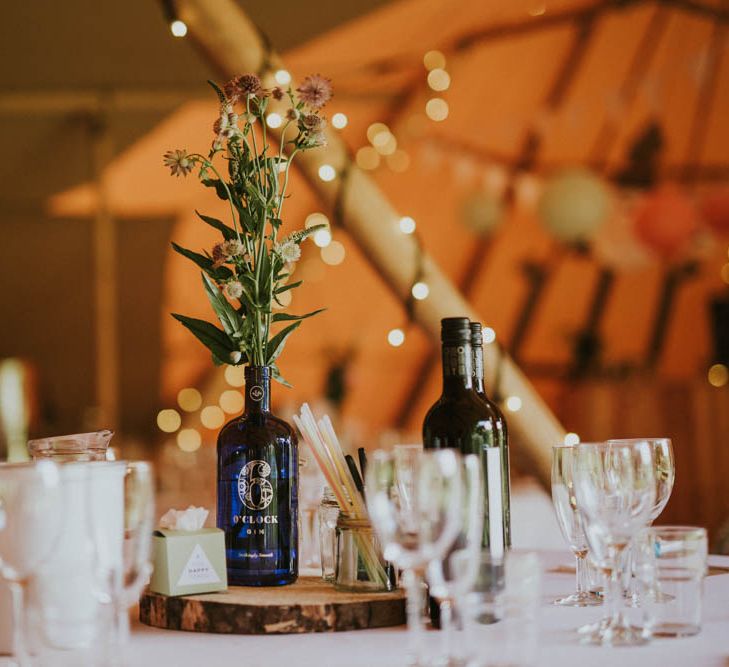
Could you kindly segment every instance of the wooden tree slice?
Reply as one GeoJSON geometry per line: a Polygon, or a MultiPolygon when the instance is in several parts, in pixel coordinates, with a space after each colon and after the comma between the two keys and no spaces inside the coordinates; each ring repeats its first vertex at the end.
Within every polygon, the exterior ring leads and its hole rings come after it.
{"type": "Polygon", "coordinates": [[[354,630],[402,625],[406,620],[404,593],[399,590],[387,593],[355,593],[338,591],[317,577],[300,577],[295,584],[288,586],[259,588],[247,587],[231,587],[225,592],[173,597],[145,591],[140,601],[140,622],[154,627],[197,632],[239,634],[281,634],[354,630]]]}

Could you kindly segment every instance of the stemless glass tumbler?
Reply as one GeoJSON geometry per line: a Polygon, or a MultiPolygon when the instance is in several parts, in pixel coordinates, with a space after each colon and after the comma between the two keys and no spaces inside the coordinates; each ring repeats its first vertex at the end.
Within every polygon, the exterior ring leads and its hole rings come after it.
{"type": "Polygon", "coordinates": [[[555,445],[552,450],[552,466],[551,481],[552,499],[559,525],[565,539],[576,557],[576,592],[553,601],[555,605],[584,607],[602,604],[601,596],[590,590],[587,554],[588,556],[588,544],[584,529],[582,516],[579,511],[575,494],[573,475],[574,462],[579,445],[555,445]]]}
{"type": "Polygon", "coordinates": [[[578,445],[573,470],[577,506],[583,517],[586,534],[592,557],[610,575],[606,588],[606,615],[593,631],[583,634],[583,641],[606,645],[638,645],[647,642],[642,629],[630,625],[622,612],[622,588],[621,581],[626,550],[634,537],[644,526],[649,517],[655,502],[655,473],[653,448],[647,443],[625,444],[603,443],[592,443],[578,445]]]}
{"type": "Polygon", "coordinates": [[[661,526],[649,529],[638,543],[636,569],[639,581],[650,590],[659,590],[662,594],[660,600],[648,595],[643,598],[647,631],[653,636],[658,638],[691,636],[697,634],[701,627],[703,584],[707,568],[707,533],[704,528],[681,526],[661,526]]]}

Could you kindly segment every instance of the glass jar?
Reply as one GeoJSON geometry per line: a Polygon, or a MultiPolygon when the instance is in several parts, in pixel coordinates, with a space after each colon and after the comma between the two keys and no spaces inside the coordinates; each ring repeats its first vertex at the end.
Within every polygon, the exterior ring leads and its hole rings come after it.
{"type": "Polygon", "coordinates": [[[340,508],[330,487],[324,486],[322,497],[318,510],[320,553],[322,579],[327,582],[333,583],[335,579],[336,559],[336,528],[340,513],[340,508]]]}
{"type": "Polygon", "coordinates": [[[101,431],[36,439],[28,441],[28,449],[32,459],[52,458],[58,463],[73,461],[102,461],[107,460],[107,452],[113,432],[108,430],[101,431]]]}
{"type": "Polygon", "coordinates": [[[336,569],[334,587],[340,590],[359,592],[385,592],[395,589],[392,567],[383,559],[380,546],[374,535],[371,523],[366,519],[354,519],[340,513],[336,526],[336,569]]]}

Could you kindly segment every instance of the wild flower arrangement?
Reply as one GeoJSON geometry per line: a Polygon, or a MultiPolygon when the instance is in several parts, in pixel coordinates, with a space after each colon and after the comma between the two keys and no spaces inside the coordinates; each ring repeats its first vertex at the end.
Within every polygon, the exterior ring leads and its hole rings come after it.
{"type": "Polygon", "coordinates": [[[287,338],[305,319],[319,313],[322,309],[301,315],[272,312],[274,302],[283,308],[280,295],[301,286],[302,281],[288,283],[295,264],[301,257],[301,243],[324,225],[297,231],[283,238],[278,239],[291,164],[297,153],[325,145],[325,119],[320,112],[333,95],[329,80],[319,75],[307,76],[296,90],[279,88],[265,89],[256,74],[245,74],[229,80],[222,88],[209,81],[219,99],[220,113],[213,126],[214,140],[207,156],[182,150],[168,151],[164,156],[164,162],[174,176],[186,176],[198,167],[198,178],[204,186],[212,188],[220,199],[228,202],[232,227],[218,219],[196,212],[200,219],[220,232],[224,239],[203,255],[172,243],[175,251],[188,258],[201,268],[204,290],[223,329],[205,321],[178,314],[172,314],[209,349],[216,364],[271,366],[271,376],[286,385],[275,363],[284,348],[287,338]],[[271,99],[286,103],[285,121],[275,150],[270,153],[265,116],[271,99]],[[290,323],[272,336],[272,326],[281,322],[290,323]],[[227,161],[227,169],[222,170],[216,165],[221,159],[227,161]]]}

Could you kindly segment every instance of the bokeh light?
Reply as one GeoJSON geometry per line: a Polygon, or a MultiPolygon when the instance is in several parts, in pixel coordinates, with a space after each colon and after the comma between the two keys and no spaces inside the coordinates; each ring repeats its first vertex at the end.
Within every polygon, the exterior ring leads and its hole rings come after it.
{"type": "Polygon", "coordinates": [[[180,390],[177,396],[177,401],[180,408],[185,411],[189,412],[193,412],[199,409],[202,403],[202,397],[199,391],[194,388],[185,388],[180,390]]]}
{"type": "Polygon", "coordinates": [[[443,53],[437,50],[430,50],[424,55],[423,62],[426,69],[430,71],[437,69],[443,69],[446,65],[446,59],[443,53]]]}
{"type": "Polygon", "coordinates": [[[404,343],[405,339],[405,334],[403,330],[399,328],[394,328],[388,332],[387,339],[389,344],[394,347],[399,347],[404,343]]]}
{"type": "Polygon", "coordinates": [[[412,295],[415,299],[419,300],[423,300],[427,298],[429,294],[429,289],[428,285],[424,282],[416,282],[413,286],[411,290],[412,295]]]}
{"type": "Polygon", "coordinates": [[[376,136],[382,133],[389,133],[389,127],[383,123],[379,122],[375,122],[368,127],[366,134],[369,141],[374,144],[376,136]]]}
{"type": "Polygon", "coordinates": [[[170,29],[173,36],[181,38],[187,35],[188,29],[187,25],[183,21],[179,20],[174,20],[170,25],[170,29]]]}
{"type": "Polygon", "coordinates": [[[314,242],[318,247],[323,248],[327,247],[332,241],[332,235],[330,229],[320,229],[314,234],[313,238],[314,242]]]}
{"type": "Polygon", "coordinates": [[[430,71],[427,77],[428,84],[433,91],[444,91],[448,89],[451,81],[450,76],[444,69],[438,68],[430,71]]]}
{"type": "Polygon", "coordinates": [[[321,258],[324,263],[333,266],[340,264],[345,260],[346,252],[344,245],[340,242],[336,241],[332,241],[326,246],[321,249],[321,258]]]}
{"type": "Polygon", "coordinates": [[[244,398],[241,392],[233,390],[226,390],[220,395],[219,402],[220,407],[228,414],[234,414],[242,412],[244,405],[244,398]]]}
{"type": "Polygon", "coordinates": [[[202,443],[201,433],[194,429],[188,428],[180,431],[177,436],[177,442],[178,446],[182,451],[189,452],[193,452],[199,449],[202,443]]]}
{"type": "Polygon", "coordinates": [[[505,404],[508,411],[512,412],[516,412],[520,410],[522,406],[522,401],[520,397],[516,396],[509,396],[506,400],[505,404]]]}
{"type": "Polygon", "coordinates": [[[178,430],[181,425],[181,416],[175,409],[162,409],[157,416],[157,424],[160,430],[167,433],[172,433],[178,430]]]}
{"type": "Polygon", "coordinates": [[[288,85],[291,81],[291,75],[287,70],[281,69],[274,74],[275,82],[283,86],[288,85]]]}
{"type": "Polygon", "coordinates": [[[274,128],[279,128],[282,124],[282,118],[280,114],[273,112],[268,114],[266,118],[266,122],[269,127],[274,128]]]}
{"type": "Polygon", "coordinates": [[[379,165],[381,160],[380,155],[372,146],[365,146],[358,149],[356,156],[356,163],[361,169],[368,170],[376,169],[379,165]]]}
{"type": "Polygon", "coordinates": [[[234,387],[242,387],[245,383],[245,373],[244,366],[229,366],[226,367],[224,374],[225,379],[228,384],[234,387]]]}
{"type": "Polygon", "coordinates": [[[347,116],[343,113],[339,112],[340,113],[335,113],[332,117],[331,121],[334,128],[338,129],[342,129],[347,126],[348,122],[347,116]]]}
{"type": "Polygon", "coordinates": [[[305,228],[309,229],[308,228],[319,225],[325,225],[329,226],[329,221],[326,215],[320,212],[316,212],[307,216],[305,223],[305,228]]]}
{"type": "Polygon", "coordinates": [[[426,104],[425,111],[426,109],[426,115],[432,120],[437,122],[445,120],[448,117],[449,109],[447,102],[441,98],[431,98],[426,104]]]}
{"type": "Polygon", "coordinates": [[[718,363],[711,366],[708,372],[708,380],[711,385],[718,388],[725,386],[729,383],[729,370],[725,364],[718,363]]]}
{"type": "Polygon", "coordinates": [[[416,227],[416,223],[413,218],[408,216],[403,216],[399,221],[399,227],[401,231],[405,234],[411,234],[415,231],[416,227]]]}
{"type": "Polygon", "coordinates": [[[217,429],[223,426],[225,422],[225,414],[219,406],[206,406],[201,412],[200,418],[203,426],[209,429],[217,429]]]}
{"type": "Polygon", "coordinates": [[[319,177],[322,181],[329,182],[336,178],[336,171],[332,165],[324,164],[319,167],[318,173],[319,177]]]}

